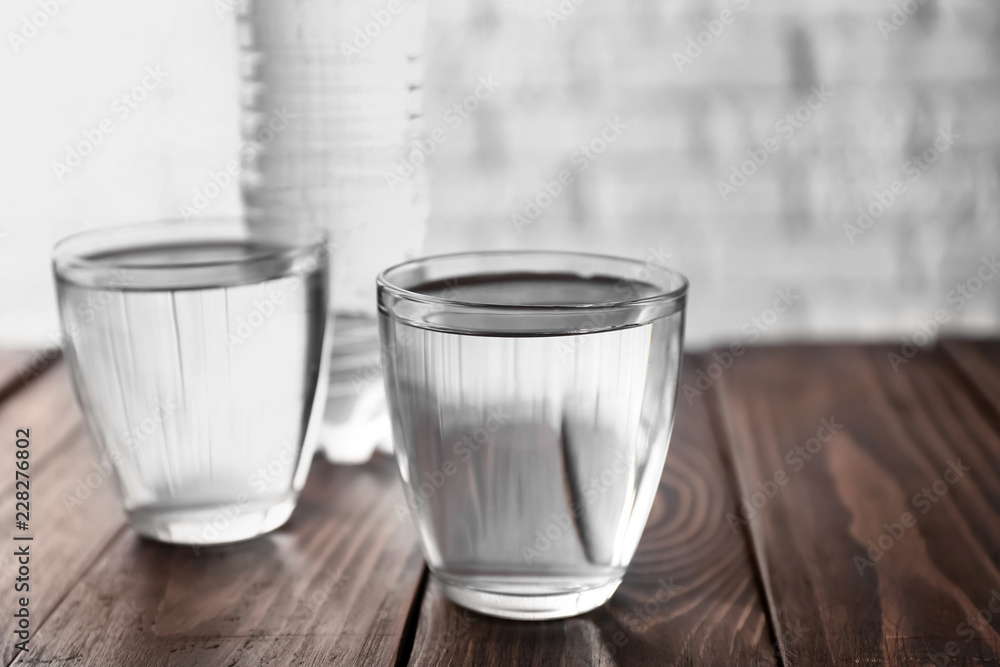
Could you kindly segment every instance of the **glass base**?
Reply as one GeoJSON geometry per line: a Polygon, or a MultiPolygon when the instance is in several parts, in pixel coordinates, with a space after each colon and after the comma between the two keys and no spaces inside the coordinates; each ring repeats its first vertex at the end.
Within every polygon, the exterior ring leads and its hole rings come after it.
{"type": "Polygon", "coordinates": [[[249,540],[278,528],[288,520],[297,502],[297,494],[291,494],[275,502],[259,502],[242,505],[237,503],[183,508],[152,507],[148,506],[125,512],[127,521],[141,536],[162,542],[179,545],[206,546],[218,545],[249,540]]]}
{"type": "Polygon", "coordinates": [[[565,618],[583,614],[604,604],[616,591],[622,580],[620,576],[598,585],[556,586],[542,578],[532,581],[520,579],[513,582],[475,577],[462,578],[448,577],[432,574],[442,587],[446,596],[457,604],[483,614],[507,619],[528,620],[543,620],[565,618]]]}

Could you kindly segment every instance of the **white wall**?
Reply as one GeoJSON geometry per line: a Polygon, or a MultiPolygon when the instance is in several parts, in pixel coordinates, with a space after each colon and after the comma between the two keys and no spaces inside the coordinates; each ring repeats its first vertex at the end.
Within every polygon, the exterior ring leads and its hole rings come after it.
{"type": "MultiPolygon", "coordinates": [[[[179,216],[179,205],[192,200],[194,190],[204,186],[211,170],[220,169],[239,149],[235,30],[231,12],[217,12],[209,0],[134,1],[126,0],[69,0],[64,4],[34,0],[6,0],[0,10],[0,77],[4,90],[0,119],[4,139],[0,157],[0,300],[0,345],[47,342],[58,328],[48,257],[54,242],[69,233],[94,226],[179,216]],[[57,175],[54,163],[66,163],[66,152],[102,124],[114,129],[73,171],[57,175]],[[21,36],[25,20],[43,23],[43,4],[59,8],[27,43],[12,43],[11,34],[21,36]],[[132,109],[121,99],[145,80],[151,91],[136,91],[132,109]],[[148,68],[165,73],[161,82],[146,77],[148,68]]],[[[232,185],[215,199],[206,213],[238,213],[238,186],[232,185]]]]}
{"type": "MultiPolygon", "coordinates": [[[[688,339],[697,344],[747,339],[740,329],[767,310],[779,289],[792,288],[801,299],[766,332],[765,337],[901,337],[945,307],[950,332],[994,333],[1000,321],[1000,279],[992,280],[960,311],[947,301],[950,292],[976,275],[982,257],[1000,250],[1000,4],[990,0],[929,0],[896,31],[883,35],[878,22],[892,19],[890,0],[817,1],[587,0],[431,0],[426,109],[430,129],[438,126],[446,109],[472,92],[479,77],[494,73],[505,83],[431,157],[433,208],[427,251],[507,247],[571,247],[647,257],[661,251],[693,280],[688,339]],[[629,129],[531,225],[518,233],[510,217],[571,163],[573,151],[616,115],[628,122],[629,129]],[[898,177],[909,156],[930,146],[939,130],[950,126],[962,136],[871,230],[850,244],[843,227],[898,177]],[[822,82],[835,93],[738,193],[723,202],[716,185],[822,82]],[[738,18],[693,63],[679,70],[673,56],[726,8],[738,18]],[[561,5],[577,9],[553,22],[561,5]]],[[[239,149],[236,30],[225,0],[69,0],[37,35],[15,50],[8,39],[44,0],[6,0],[0,12],[0,74],[5,96],[0,112],[4,140],[0,163],[0,345],[47,340],[57,329],[47,254],[54,240],[70,231],[97,225],[179,215],[179,210],[239,149]],[[77,169],[59,180],[52,164],[106,116],[115,130],[77,169]],[[112,102],[141,82],[148,66],[165,69],[167,78],[125,119],[115,116],[112,102]]],[[[205,214],[236,213],[239,206],[235,183],[208,205],[205,214]]]]}

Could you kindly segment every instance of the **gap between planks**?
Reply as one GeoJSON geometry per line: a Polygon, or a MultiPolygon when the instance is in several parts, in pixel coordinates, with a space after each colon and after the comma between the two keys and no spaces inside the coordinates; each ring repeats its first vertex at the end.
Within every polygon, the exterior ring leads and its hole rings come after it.
{"type": "Polygon", "coordinates": [[[420,615],[426,593],[429,576],[429,570],[425,561],[422,574],[415,591],[400,638],[394,663],[395,667],[405,667],[409,664],[414,648],[420,615]]]}
{"type": "MultiPolygon", "coordinates": [[[[719,380],[705,395],[710,430],[719,446],[719,452],[725,476],[729,483],[736,505],[733,509],[738,516],[739,510],[739,498],[744,496],[746,492],[740,482],[740,476],[735,467],[735,458],[736,454],[732,441],[732,435],[724,417],[722,379],[719,380]]],[[[787,663],[784,645],[781,641],[775,624],[776,610],[769,586],[766,581],[767,575],[761,566],[760,555],[751,528],[751,522],[748,522],[739,529],[747,545],[747,550],[752,567],[754,584],[759,598],[765,601],[764,609],[767,622],[767,632],[771,647],[778,647],[778,651],[773,652],[778,667],[784,667],[787,663]]],[[[689,358],[699,362],[697,366],[702,367],[708,353],[702,353],[689,358]]]]}

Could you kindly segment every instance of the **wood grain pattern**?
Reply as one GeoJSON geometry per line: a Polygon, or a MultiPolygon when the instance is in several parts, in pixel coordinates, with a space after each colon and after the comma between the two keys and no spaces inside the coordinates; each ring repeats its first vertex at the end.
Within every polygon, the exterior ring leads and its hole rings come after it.
{"type": "MultiPolygon", "coordinates": [[[[743,534],[731,531],[724,518],[736,506],[710,424],[706,401],[697,399],[692,405],[680,398],[675,428],[663,476],[641,543],[621,587],[606,606],[576,618],[559,621],[528,623],[499,620],[469,612],[448,601],[431,578],[421,611],[410,665],[596,665],[689,664],[734,665],[774,665],[769,629],[743,534]]],[[[694,381],[689,359],[683,382],[694,381]]]]}
{"type": "MultiPolygon", "coordinates": [[[[750,349],[719,375],[712,356],[688,356],[681,385],[695,386],[699,370],[716,377],[702,396],[679,397],[675,431],[660,487],[642,541],[621,588],[606,606],[571,620],[537,623],[500,621],[457,608],[428,580],[412,526],[398,521],[393,508],[402,498],[393,461],[383,458],[352,468],[315,461],[298,507],[287,525],[269,536],[242,544],[196,551],[142,540],[124,525],[116,498],[93,464],[98,461],[72,396],[65,364],[57,360],[26,384],[19,377],[0,405],[0,452],[13,461],[12,428],[32,428],[32,639],[29,653],[13,651],[11,592],[0,597],[0,645],[4,664],[133,666],[270,665],[824,665],[1000,665],[1000,343],[950,341],[892,364],[900,348],[883,346],[800,346],[750,349]]],[[[0,556],[0,585],[9,589],[14,564],[11,556],[0,556]]],[[[0,354],[0,379],[13,358],[0,354]]],[[[0,491],[9,500],[13,483],[3,479],[0,491]]],[[[0,535],[9,545],[12,531],[8,520],[0,535]]]]}
{"type": "Polygon", "coordinates": [[[1000,341],[945,341],[942,346],[955,362],[970,379],[972,384],[995,410],[1000,414],[1000,341]]]}
{"type": "Polygon", "coordinates": [[[109,468],[93,467],[98,458],[86,433],[72,394],[66,367],[60,361],[0,405],[0,451],[9,472],[0,483],[0,492],[9,511],[13,513],[15,430],[22,427],[30,430],[29,464],[30,518],[28,532],[15,531],[11,513],[0,524],[0,540],[7,546],[0,556],[0,585],[6,593],[0,597],[0,656],[6,666],[15,655],[14,617],[17,597],[12,590],[18,566],[12,539],[15,532],[36,538],[30,544],[31,572],[28,592],[33,628],[39,628],[112,537],[123,525],[123,518],[108,478],[109,468]]]}
{"type": "MultiPolygon", "coordinates": [[[[18,379],[18,390],[0,404],[0,434],[3,438],[0,450],[5,461],[13,461],[15,445],[14,440],[5,436],[12,436],[17,428],[31,428],[31,465],[35,470],[55,452],[73,432],[83,428],[82,418],[71,387],[66,366],[61,361],[52,365],[50,371],[40,375],[23,386],[18,379]]],[[[0,480],[0,493],[4,493],[15,484],[12,477],[0,480]]]]}
{"type": "Polygon", "coordinates": [[[755,504],[748,525],[785,665],[844,664],[1000,664],[1000,616],[988,611],[992,623],[978,620],[978,609],[1000,604],[1000,415],[970,387],[968,379],[942,350],[922,351],[894,370],[889,355],[900,349],[885,347],[790,347],[751,350],[720,378],[716,397],[725,421],[741,494],[755,504]]]}
{"type": "MultiPolygon", "coordinates": [[[[0,401],[14,394],[22,387],[28,384],[34,378],[41,375],[42,369],[49,365],[50,360],[30,350],[0,350],[0,401]]],[[[58,353],[52,358],[58,358],[58,353]]]]}
{"type": "Polygon", "coordinates": [[[423,563],[411,528],[394,520],[393,505],[402,500],[392,460],[380,458],[362,467],[337,467],[316,459],[298,506],[289,523],[271,535],[241,544],[199,550],[164,545],[142,539],[126,528],[35,635],[33,651],[20,654],[15,664],[47,664],[119,666],[185,665],[392,665],[405,636],[408,613],[422,581],[423,563]]]}

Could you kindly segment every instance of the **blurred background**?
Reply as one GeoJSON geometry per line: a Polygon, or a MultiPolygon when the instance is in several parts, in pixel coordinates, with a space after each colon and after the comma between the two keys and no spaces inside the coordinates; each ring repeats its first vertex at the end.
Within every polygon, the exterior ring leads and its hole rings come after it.
{"type": "MultiPolygon", "coordinates": [[[[431,211],[422,252],[509,248],[569,248],[620,254],[676,267],[691,279],[688,346],[795,339],[902,339],[938,314],[947,332],[977,335],[996,332],[1000,313],[1000,285],[992,259],[1000,248],[1000,4],[990,0],[625,0],[429,0],[424,107],[426,129],[446,132],[428,161],[431,211]],[[456,124],[449,112],[479,88],[480,102],[456,124]],[[556,196],[544,196],[562,176],[566,183],[556,196]],[[781,314],[770,311],[777,299],[790,306],[781,314]]],[[[0,159],[0,295],[0,345],[41,345],[57,341],[58,325],[49,256],[54,241],[77,230],[141,220],[239,214],[241,207],[238,182],[206,192],[206,184],[240,153],[240,74],[236,18],[231,0],[6,0],[1,11],[0,75],[7,91],[0,117],[6,136],[0,159]],[[72,147],[88,136],[101,138],[90,154],[71,158],[72,147]]]]}

